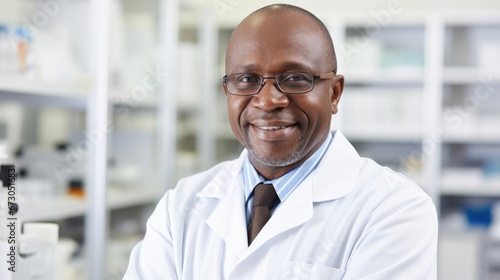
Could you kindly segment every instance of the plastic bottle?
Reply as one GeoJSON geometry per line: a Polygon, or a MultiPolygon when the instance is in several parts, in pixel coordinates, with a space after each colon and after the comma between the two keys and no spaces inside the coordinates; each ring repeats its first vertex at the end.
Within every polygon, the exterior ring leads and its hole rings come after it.
{"type": "Polygon", "coordinates": [[[47,223],[24,223],[24,234],[26,235],[35,236],[38,240],[38,249],[36,253],[33,257],[30,264],[31,278],[33,280],[54,280],[56,273],[56,250],[59,237],[59,227],[57,224],[47,223]]]}
{"type": "Polygon", "coordinates": [[[21,26],[16,28],[15,33],[17,40],[17,69],[19,73],[32,78],[35,74],[35,65],[33,48],[32,44],[33,40],[33,36],[28,32],[26,28],[21,26]]]}
{"type": "Polygon", "coordinates": [[[0,73],[5,73],[7,70],[7,61],[8,47],[9,49],[8,42],[8,26],[4,24],[0,24],[0,73]]]}
{"type": "Polygon", "coordinates": [[[12,35],[9,25],[5,24],[0,24],[0,73],[10,73],[8,74],[16,73],[17,69],[17,62],[15,42],[16,41],[12,35]]]}
{"type": "Polygon", "coordinates": [[[33,258],[36,254],[38,249],[38,239],[34,236],[24,235],[20,235],[17,239],[18,251],[17,264],[17,268],[16,272],[13,276],[13,280],[31,280],[31,272],[30,270],[32,266],[31,263],[33,258]]]}

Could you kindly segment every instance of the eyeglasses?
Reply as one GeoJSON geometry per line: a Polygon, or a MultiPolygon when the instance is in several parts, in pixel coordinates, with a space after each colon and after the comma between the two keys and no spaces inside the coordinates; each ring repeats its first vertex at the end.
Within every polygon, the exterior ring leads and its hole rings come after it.
{"type": "Polygon", "coordinates": [[[288,72],[272,77],[264,77],[257,74],[247,73],[233,74],[224,76],[220,80],[221,83],[226,85],[226,89],[230,94],[240,96],[248,96],[257,94],[262,88],[266,79],[275,79],[275,85],[280,92],[288,94],[297,94],[310,92],[313,89],[315,80],[324,80],[333,78],[335,75],[334,71],[321,75],[314,75],[310,73],[302,72],[288,72]]]}

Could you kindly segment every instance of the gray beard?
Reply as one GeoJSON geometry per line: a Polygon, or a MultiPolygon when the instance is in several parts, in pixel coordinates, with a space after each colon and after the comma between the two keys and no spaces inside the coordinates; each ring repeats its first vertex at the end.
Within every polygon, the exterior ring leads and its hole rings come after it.
{"type": "Polygon", "coordinates": [[[304,138],[302,134],[299,137],[299,143],[297,147],[290,154],[282,155],[264,155],[257,153],[252,144],[249,138],[248,133],[245,133],[246,142],[248,143],[248,151],[251,157],[256,160],[260,163],[267,166],[272,167],[283,167],[291,165],[299,161],[302,157],[299,151],[303,150],[305,144],[304,142],[304,138]]]}

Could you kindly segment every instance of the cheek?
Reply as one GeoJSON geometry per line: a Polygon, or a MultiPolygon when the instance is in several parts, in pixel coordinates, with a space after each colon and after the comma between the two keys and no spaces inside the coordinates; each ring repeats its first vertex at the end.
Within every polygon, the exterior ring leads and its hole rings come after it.
{"type": "Polygon", "coordinates": [[[244,102],[244,100],[237,99],[233,97],[228,97],[227,104],[228,115],[231,128],[235,136],[239,138],[239,134],[241,133],[241,126],[240,126],[242,115],[245,109],[248,102],[244,102]]]}
{"type": "Polygon", "coordinates": [[[297,102],[298,105],[301,109],[307,116],[311,130],[315,130],[323,127],[329,127],[330,119],[331,121],[332,108],[330,100],[328,97],[316,95],[317,96],[311,95],[297,102]]]}

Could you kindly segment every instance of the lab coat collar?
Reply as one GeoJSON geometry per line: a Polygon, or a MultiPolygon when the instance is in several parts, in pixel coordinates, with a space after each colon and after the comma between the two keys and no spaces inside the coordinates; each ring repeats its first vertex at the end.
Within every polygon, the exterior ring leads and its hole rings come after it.
{"type": "Polygon", "coordinates": [[[247,249],[247,231],[243,182],[242,173],[242,166],[247,153],[245,149],[241,154],[238,160],[231,162],[228,168],[224,168],[216,174],[206,187],[195,195],[200,197],[221,199],[217,206],[205,221],[226,244],[228,248],[234,252],[240,259],[247,249]]]}
{"type": "Polygon", "coordinates": [[[212,179],[207,184],[203,189],[196,194],[197,197],[216,198],[223,199],[229,191],[234,187],[236,187],[235,182],[236,178],[242,176],[242,173],[244,161],[248,154],[246,148],[240,155],[238,159],[231,162],[228,167],[222,169],[215,173],[212,179]]]}
{"type": "Polygon", "coordinates": [[[313,180],[312,199],[315,202],[321,202],[336,199],[344,196],[351,192],[357,182],[362,163],[362,159],[351,144],[340,131],[337,130],[331,143],[323,158],[311,175],[313,180]]]}

